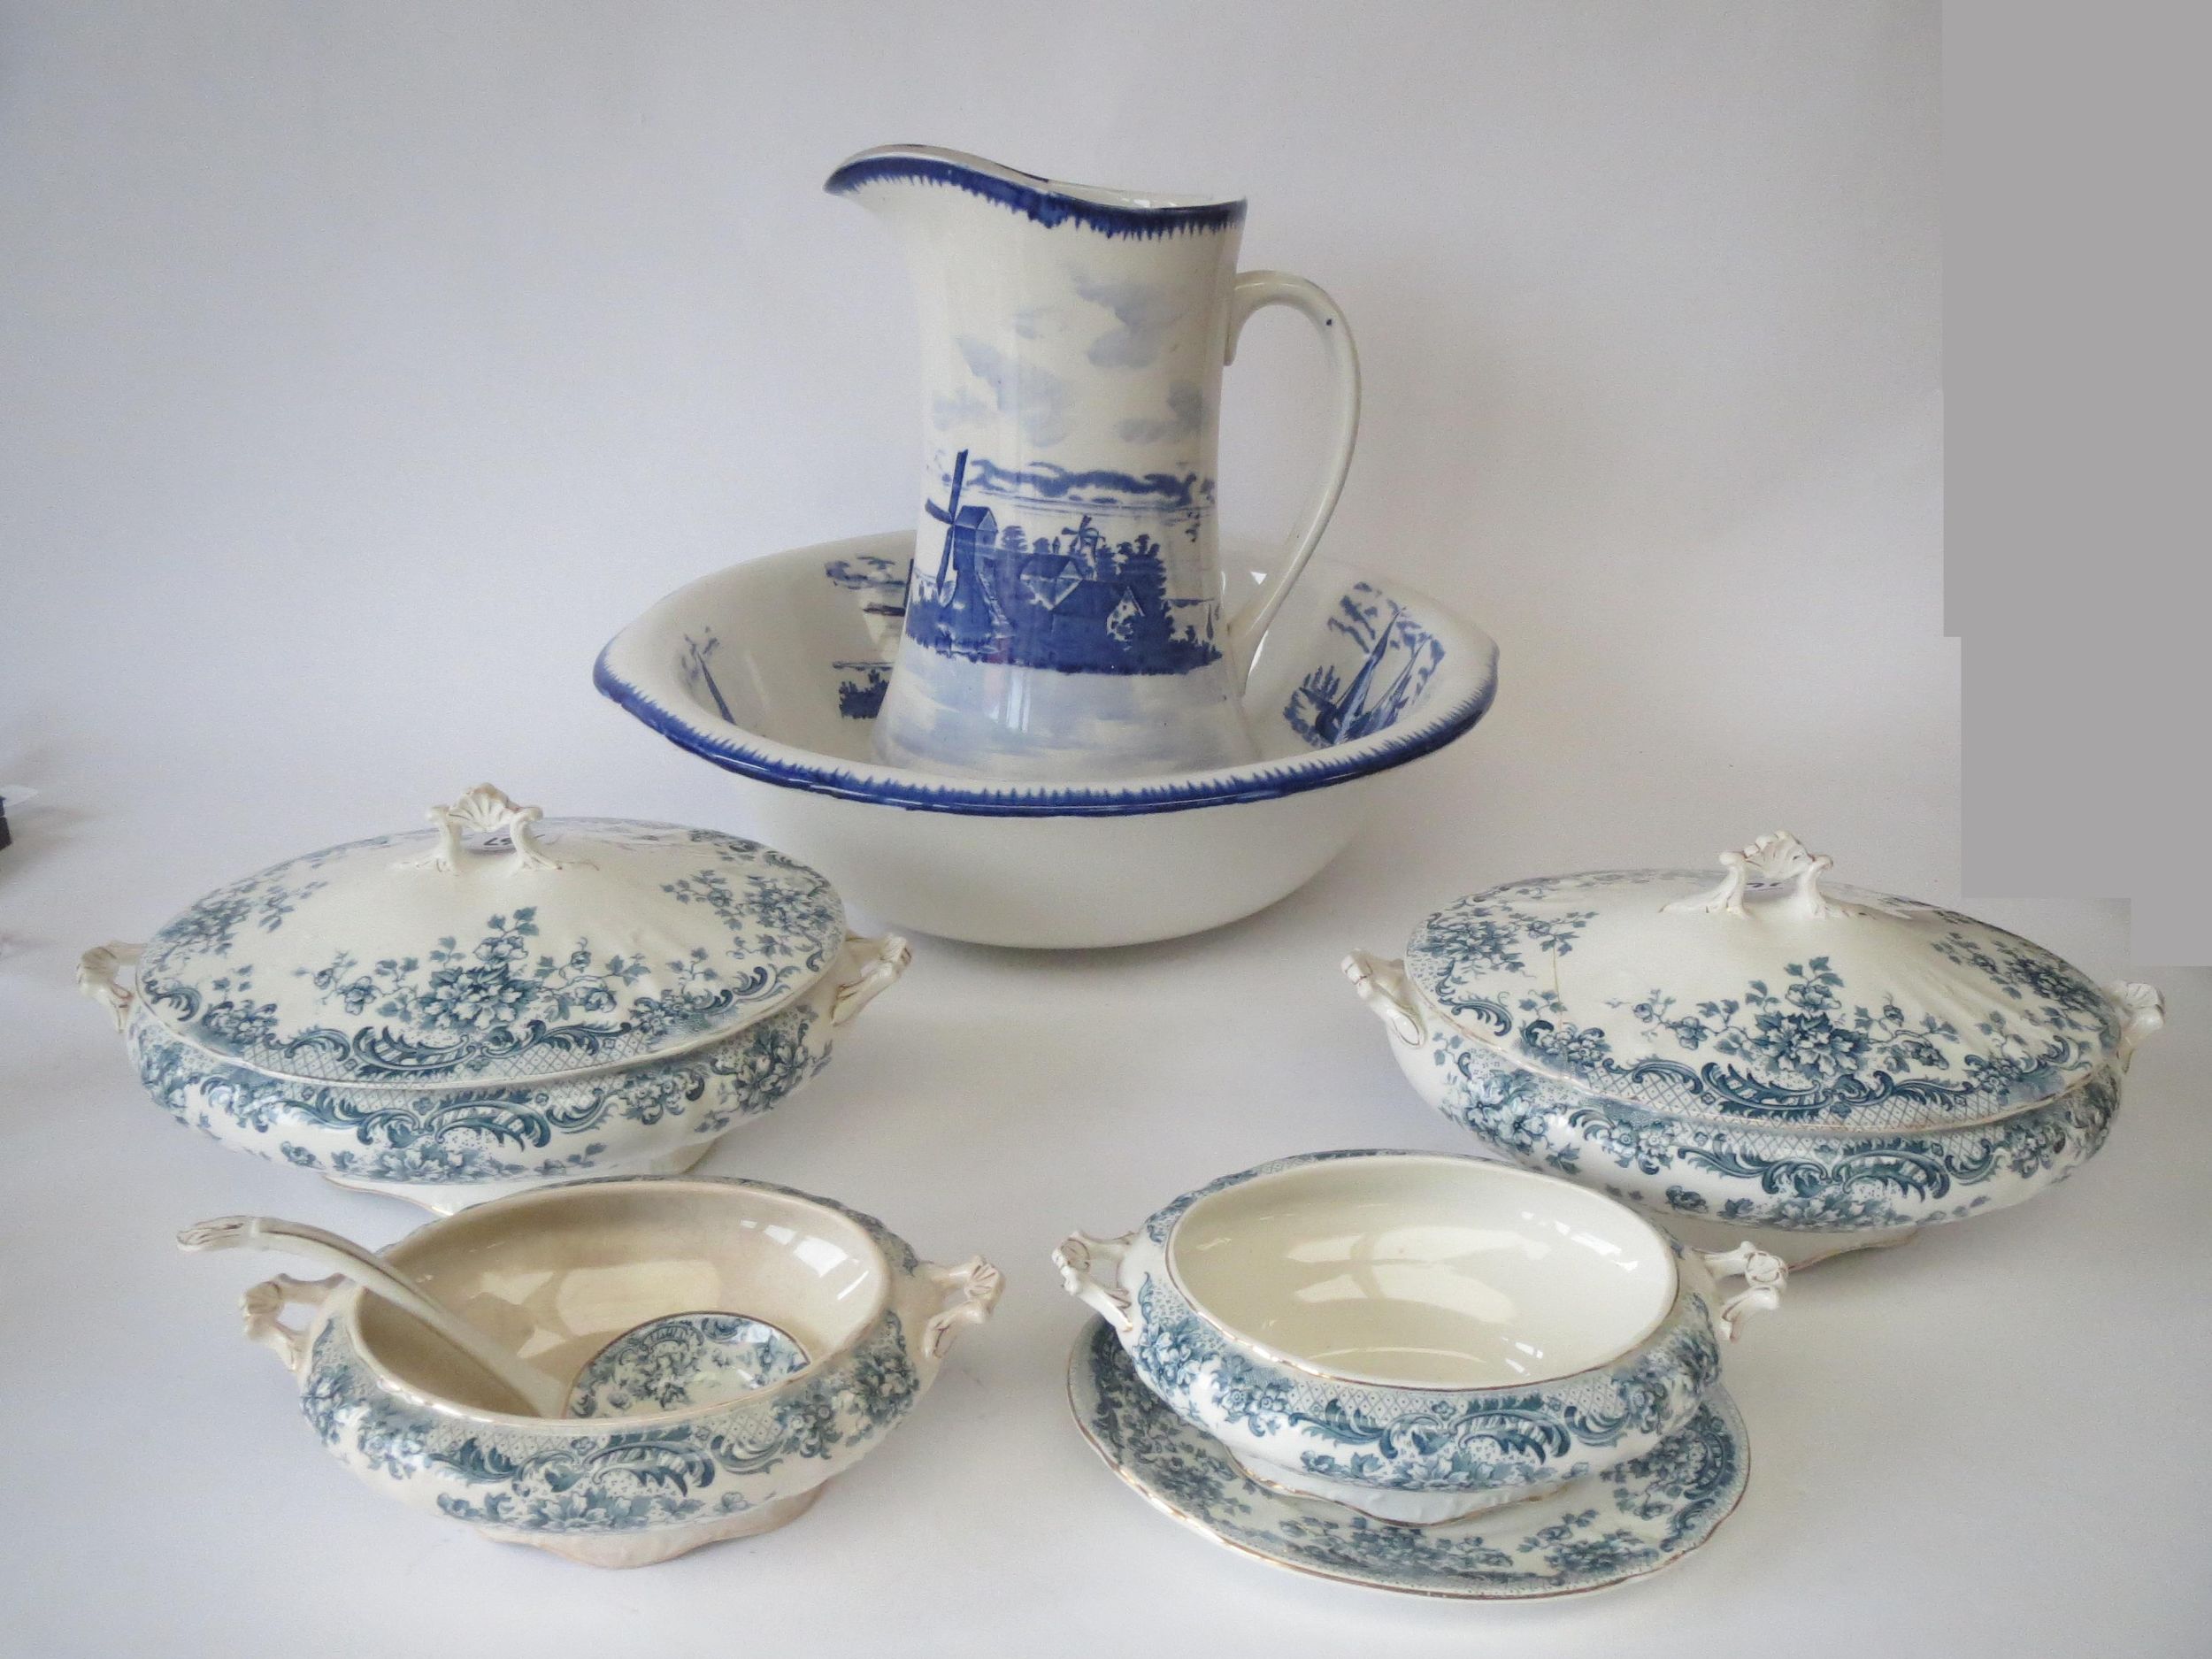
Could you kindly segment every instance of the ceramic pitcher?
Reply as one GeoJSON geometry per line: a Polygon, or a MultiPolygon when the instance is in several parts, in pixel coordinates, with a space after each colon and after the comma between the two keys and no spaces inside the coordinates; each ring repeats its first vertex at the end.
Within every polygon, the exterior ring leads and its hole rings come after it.
{"type": "Polygon", "coordinates": [[[897,231],[918,303],[924,350],[922,496],[901,640],[873,740],[879,759],[918,769],[1010,780],[1129,778],[1238,764],[1257,757],[1240,699],[1260,640],[1325,529],[1349,464],[1359,412],[1357,359],[1342,313],[1318,287],[1288,273],[1235,269],[1245,205],[1061,184],[952,151],[902,145],[864,151],[834,171],[826,188],[866,205],[897,231]],[[1279,565],[1254,594],[1243,580],[1225,584],[1217,549],[1216,465],[1222,370],[1248,316],[1271,303],[1303,312],[1325,338],[1335,381],[1334,437],[1320,482],[1279,565]]]}

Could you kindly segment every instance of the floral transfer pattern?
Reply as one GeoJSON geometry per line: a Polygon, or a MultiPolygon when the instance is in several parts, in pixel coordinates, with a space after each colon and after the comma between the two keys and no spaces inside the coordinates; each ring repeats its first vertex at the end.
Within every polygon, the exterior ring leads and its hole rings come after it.
{"type": "Polygon", "coordinates": [[[1708,1124],[1596,1097],[1455,1033],[1431,1038],[1426,1064],[1433,1067],[1440,1110],[1525,1165],[1577,1179],[1629,1202],[1730,1223],[1816,1232],[1873,1231],[1960,1219],[1979,1209],[2014,1202],[2062,1179],[2102,1147],[2120,1096],[2117,1069],[2102,1068],[2049,1102],[1996,1120],[1939,1132],[1831,1135],[1747,1124],[1708,1124]]]}
{"type": "Polygon", "coordinates": [[[1130,1362],[1143,1382],[1163,1399],[1187,1405],[1224,1440],[1262,1462],[1300,1468],[1314,1476],[1408,1492],[1543,1486],[1588,1473],[1596,1450],[1645,1448],[1683,1425],[1719,1376],[1720,1362],[1705,1298],[1686,1283],[1663,1327],[1620,1361],[1574,1379],[1537,1386],[1420,1393],[1340,1385],[1251,1359],[1197,1314],[1172,1286],[1148,1274],[1136,1289],[1139,1330],[1130,1362]]]}
{"type": "Polygon", "coordinates": [[[1079,1340],[1071,1362],[1070,1400],[1086,1437],[1125,1480],[1194,1528],[1276,1564],[1381,1588],[1449,1597],[1504,1599],[1545,1596],[1593,1589],[1658,1570],[1703,1543],[1732,1510],[1748,1479],[1748,1458],[1741,1423],[1724,1389],[1715,1387],[1680,1428],[1646,1454],[1547,1494],[1441,1525],[1411,1526],[1381,1521],[1322,1502],[1273,1491],[1248,1479],[1217,1443],[1179,1418],[1137,1377],[1129,1359],[1103,1321],[1094,1321],[1079,1340]]]}
{"type": "Polygon", "coordinates": [[[326,1323],[314,1343],[302,1410],[323,1442],[365,1479],[420,1487],[439,1512],[499,1532],[524,1533],[616,1533],[695,1523],[732,1515],[807,1489],[877,1440],[910,1405],[921,1389],[896,1314],[888,1313],[859,1348],[819,1375],[759,1400],[742,1399],[702,1415],[592,1432],[568,1424],[491,1425],[427,1411],[391,1393],[363,1362],[337,1320],[326,1323]]]}
{"type": "Polygon", "coordinates": [[[318,1080],[448,1084],[547,1075],[636,1058],[737,1026],[784,1001],[820,974],[844,939],[841,906],[820,875],[769,849],[714,832],[601,820],[552,820],[544,826],[562,855],[587,867],[597,857],[648,860],[669,872],[652,900],[687,938],[705,940],[678,954],[604,949],[568,925],[550,924],[541,901],[476,911],[469,929],[426,938],[404,951],[319,947],[318,941],[361,935],[420,835],[381,837],[296,859],[217,890],[163,929],[148,948],[138,978],[142,1001],[174,1033],[217,1055],[291,1077],[318,1080]],[[313,924],[294,921],[308,907],[313,924]]]}
{"type": "Polygon", "coordinates": [[[765,1112],[828,1064],[830,1027],[815,996],[713,1045],[603,1074],[546,1083],[421,1090],[347,1086],[276,1078],[212,1056],[151,1020],[134,1019],[126,1038],[144,1086],[172,1116],[231,1146],[345,1179],[398,1183],[471,1185],[572,1174],[590,1168],[606,1150],[605,1135],[619,1127],[626,1160],[636,1161],[725,1131],[739,1118],[765,1112]]]}
{"type": "Polygon", "coordinates": [[[582,1368],[570,1391],[568,1414],[580,1418],[641,1416],[682,1407],[717,1403],[794,1376],[809,1363],[803,1348],[786,1333],[763,1321],[729,1313],[705,1312],[674,1315],[649,1322],[611,1341],[582,1368]]]}
{"type": "Polygon", "coordinates": [[[1630,871],[1523,882],[1466,898],[1432,917],[1414,936],[1406,969],[1427,999],[1461,1025],[1525,1065],[1620,1104],[1693,1120],[1903,1130],[1965,1124],[2064,1093],[2112,1058],[2120,1033],[2113,1005],[2098,987],[2041,949],[1962,915],[1878,896],[1885,938],[1906,954],[1898,978],[1947,985],[1955,996],[1982,998],[1967,1015],[1918,1005],[1907,987],[1858,982],[1837,956],[1810,950],[1729,987],[1667,987],[1609,1001],[1602,1010],[1569,1005],[1558,994],[1556,964],[1588,944],[1593,929],[1660,909],[1658,895],[1710,887],[1698,872],[1630,871]]]}

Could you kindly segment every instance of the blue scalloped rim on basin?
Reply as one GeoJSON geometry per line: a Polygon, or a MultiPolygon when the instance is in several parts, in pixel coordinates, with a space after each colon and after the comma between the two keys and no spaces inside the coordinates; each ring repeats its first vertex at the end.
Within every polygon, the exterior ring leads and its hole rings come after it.
{"type": "Polygon", "coordinates": [[[1048,228],[1073,221],[1106,235],[1146,239],[1193,231],[1217,231],[1241,224],[1247,207],[1242,200],[1198,204],[1145,207],[1102,203],[1075,195],[1043,178],[1009,168],[982,168],[944,156],[926,153],[869,152],[853,158],[833,173],[823,187],[832,194],[847,195],[874,182],[913,180],[951,186],[1008,208],[1048,228]]]}
{"type": "Polygon", "coordinates": [[[1325,749],[1310,757],[1150,784],[1043,787],[927,781],[827,760],[793,760],[705,731],[615,672],[609,661],[618,637],[602,650],[595,664],[594,685],[602,694],[678,746],[728,771],[770,783],[860,802],[913,810],[986,817],[1104,817],[1184,810],[1221,804],[1272,800],[1388,770],[1422,757],[1452,742],[1479,721],[1494,701],[1498,679],[1496,648],[1492,644],[1482,683],[1448,708],[1412,721],[1401,735],[1386,732],[1340,746],[1342,755],[1325,749]]]}

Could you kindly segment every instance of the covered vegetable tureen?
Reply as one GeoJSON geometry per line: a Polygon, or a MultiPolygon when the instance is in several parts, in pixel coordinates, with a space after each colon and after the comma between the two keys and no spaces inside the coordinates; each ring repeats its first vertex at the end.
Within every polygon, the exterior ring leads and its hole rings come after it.
{"type": "Polygon", "coordinates": [[[2058,1182],[2103,1145],[2131,1050],[2163,1020],[2158,993],[2137,983],[2100,987],[2047,949],[1961,913],[1823,881],[1831,862],[1780,832],[1721,856],[1724,876],[1660,870],[1601,872],[1514,883],[1463,898],[1417,927],[1402,963],[1353,953],[1345,971],[1392,1033],[1398,1062],[1426,1100],[1501,1152],[1690,1221],[1776,1231],[1763,1241],[1796,1263],[2022,1201],[2058,1182]]]}
{"type": "Polygon", "coordinates": [[[145,947],[111,945],[85,953],[79,982],[111,1009],[146,1087],[168,1111],[227,1144],[448,1211],[510,1190],[582,1172],[655,1173],[687,1168],[741,1118],[765,1111],[827,1063],[832,1032],[896,978],[909,958],[904,941],[849,936],[839,896],[818,872],[762,845],[713,831],[616,819],[549,819],[484,785],[430,814],[435,829],[373,838],[303,856],[217,889],[165,926],[145,947]]]}

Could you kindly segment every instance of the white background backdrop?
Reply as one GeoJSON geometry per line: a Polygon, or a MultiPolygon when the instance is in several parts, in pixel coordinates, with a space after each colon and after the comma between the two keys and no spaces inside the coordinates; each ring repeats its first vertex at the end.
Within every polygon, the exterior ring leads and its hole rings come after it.
{"type": "MultiPolygon", "coordinates": [[[[1757,1468],[1740,1514],[1680,1571],[1616,1596],[1510,1609],[1409,1603],[1266,1571],[1188,1537],[1118,1486],[1066,1423],[1059,1373],[1077,1319],[1044,1258],[1069,1227],[1116,1231],[1212,1174],[1322,1145],[1460,1145],[1410,1094],[1333,964],[1347,944],[1394,949],[1422,912],[1479,884],[1597,864],[1692,863],[1785,823],[1876,886],[1958,901],[1956,653],[1941,634],[1937,27],[1931,4],[1210,5],[1041,6],[11,6],[0,48],[0,373],[5,374],[0,775],[47,791],[0,866],[5,1158],[8,1629],[43,1652],[726,1651],[733,1641],[828,1652],[1670,1650],[2175,1650],[2207,1615],[2206,1437],[2184,1380],[2201,1363],[2202,1157],[2181,1136],[2205,979],[2165,975],[2177,1031],[2145,1053],[2112,1150],[2048,1202],[1809,1276],[1730,1359],[1757,1468]],[[614,627],[680,581],[749,554],[898,525],[911,507],[915,350],[902,273],[880,228],[818,187],[848,152],[888,139],[942,142],[1087,182],[1248,194],[1247,265],[1294,268],[1332,289],[1357,330],[1369,388],[1362,448],[1328,544],[1461,606],[1503,643],[1501,703],[1472,738],[1419,769],[1404,814],[1276,910],[1209,938],[1089,956],[1030,958],[919,940],[916,968],[804,1097],[726,1144],[707,1167],[794,1182],[873,1210],[937,1257],[982,1248],[1009,1271],[1008,1299],[904,1431],[788,1532],[625,1577],[494,1548],[373,1498],[326,1462],[230,1310],[251,1268],[171,1254],[174,1226],[226,1210],[288,1212],[385,1240],[411,1216],[224,1153],[158,1123],[66,974],[83,944],[143,934],[212,884],[304,848],[403,824],[482,776],[549,809],[731,825],[723,782],[591,696],[589,662],[614,627]]],[[[1262,318],[1229,376],[1223,487],[1231,528],[1281,529],[1319,457],[1319,366],[1296,319],[1262,318]]],[[[2128,967],[2118,907],[1978,900],[1975,907],[2108,974],[2128,967]]]]}

